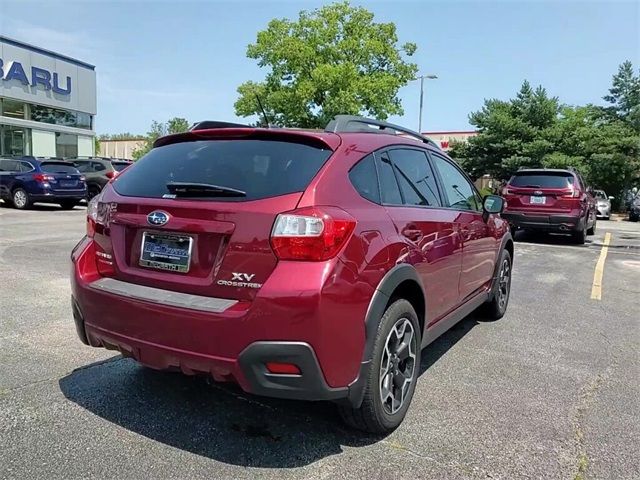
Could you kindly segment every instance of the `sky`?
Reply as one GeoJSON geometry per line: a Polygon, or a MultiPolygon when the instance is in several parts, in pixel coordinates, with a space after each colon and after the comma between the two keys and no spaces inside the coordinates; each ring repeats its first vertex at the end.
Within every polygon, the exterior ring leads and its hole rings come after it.
{"type": "MultiPolygon", "coordinates": [[[[237,86],[248,80],[260,81],[267,72],[246,56],[246,48],[273,17],[295,19],[300,9],[310,10],[330,2],[314,1],[143,1],[64,1],[0,0],[0,34],[64,54],[97,66],[98,111],[95,124],[97,133],[146,133],[152,120],[164,121],[178,115],[192,122],[203,120],[243,121],[233,113],[237,86]]],[[[469,130],[468,114],[481,108],[485,98],[512,98],[526,78],[534,85],[542,85],[565,104],[601,103],[619,64],[628,59],[640,68],[640,1],[441,1],[386,1],[352,1],[373,11],[376,21],[396,23],[400,43],[415,42],[419,48],[411,60],[419,65],[420,74],[436,74],[439,79],[426,81],[423,120],[423,131],[469,130]]],[[[389,120],[418,129],[420,82],[412,82],[398,92],[406,114],[389,120]]]]}

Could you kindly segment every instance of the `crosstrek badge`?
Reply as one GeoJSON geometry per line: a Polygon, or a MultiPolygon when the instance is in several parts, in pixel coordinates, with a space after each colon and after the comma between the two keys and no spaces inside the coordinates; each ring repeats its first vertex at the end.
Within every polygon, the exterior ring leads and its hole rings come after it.
{"type": "Polygon", "coordinates": [[[255,276],[255,274],[233,272],[231,273],[232,277],[231,280],[218,280],[217,284],[221,286],[227,286],[245,288],[253,288],[258,289],[262,287],[261,283],[252,282],[252,280],[255,276]]]}

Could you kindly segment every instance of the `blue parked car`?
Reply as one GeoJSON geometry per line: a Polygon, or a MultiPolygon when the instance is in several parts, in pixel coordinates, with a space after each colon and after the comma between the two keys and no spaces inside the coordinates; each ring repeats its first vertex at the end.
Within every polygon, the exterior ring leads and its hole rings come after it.
{"type": "Polygon", "coordinates": [[[18,209],[26,209],[36,202],[59,204],[64,209],[72,209],[87,196],[87,190],[85,178],[75,167],[72,163],[57,159],[29,157],[19,158],[0,158],[0,198],[6,203],[18,209]]]}

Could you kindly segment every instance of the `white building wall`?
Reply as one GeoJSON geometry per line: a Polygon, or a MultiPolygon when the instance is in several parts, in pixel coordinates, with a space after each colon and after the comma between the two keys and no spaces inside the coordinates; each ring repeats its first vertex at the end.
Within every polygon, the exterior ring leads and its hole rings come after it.
{"type": "Polygon", "coordinates": [[[78,156],[94,156],[94,138],[87,136],[78,136],[78,156]]]}
{"type": "Polygon", "coordinates": [[[56,156],[56,137],[55,132],[32,129],[31,133],[32,139],[32,155],[37,156],[52,157],[56,156]]]}

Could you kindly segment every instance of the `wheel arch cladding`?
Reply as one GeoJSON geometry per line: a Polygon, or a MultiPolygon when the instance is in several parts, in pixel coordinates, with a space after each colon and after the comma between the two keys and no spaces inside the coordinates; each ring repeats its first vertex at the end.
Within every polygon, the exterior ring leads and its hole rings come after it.
{"type": "Polygon", "coordinates": [[[404,298],[410,302],[416,311],[422,336],[425,324],[427,308],[423,285],[417,272],[411,264],[401,264],[395,266],[383,277],[375,291],[370,303],[365,320],[365,331],[366,335],[363,362],[371,359],[374,341],[378,328],[379,323],[384,313],[390,304],[399,298],[404,298]]]}
{"type": "Polygon", "coordinates": [[[417,272],[413,266],[408,264],[400,264],[392,268],[383,278],[374,292],[365,319],[365,343],[359,375],[349,387],[348,400],[353,408],[357,408],[361,405],[365,392],[366,379],[371,365],[374,343],[381,319],[389,305],[399,298],[404,298],[412,304],[417,313],[420,326],[420,337],[424,332],[426,317],[426,302],[423,285],[417,272]]]}

